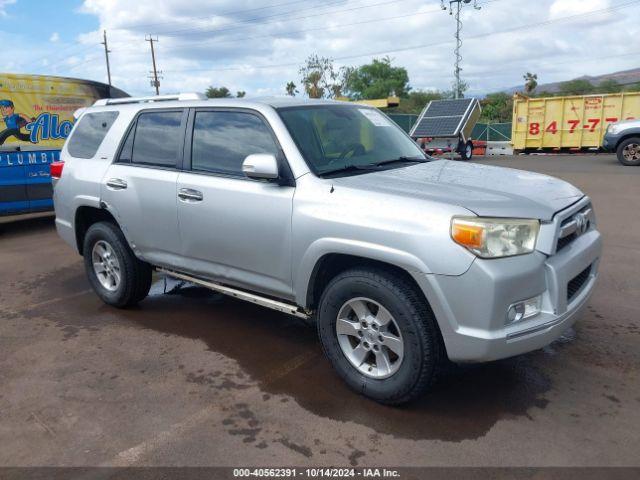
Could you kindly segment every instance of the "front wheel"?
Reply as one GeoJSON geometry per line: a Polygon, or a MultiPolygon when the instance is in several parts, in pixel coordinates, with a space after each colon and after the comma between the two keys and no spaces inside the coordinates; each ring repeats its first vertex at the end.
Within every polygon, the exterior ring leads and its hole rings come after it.
{"type": "Polygon", "coordinates": [[[123,234],[117,226],[109,222],[100,222],[92,225],[86,233],[83,245],[83,250],[85,270],[90,283],[97,295],[107,304],[122,308],[134,305],[146,297],[150,289],[152,278],[152,273],[150,265],[138,259],[131,250],[123,234]]]}
{"type": "Polygon", "coordinates": [[[468,140],[466,143],[460,142],[458,150],[460,154],[461,158],[461,160],[466,161],[471,160],[473,156],[473,144],[471,140],[468,140]]]}
{"type": "Polygon", "coordinates": [[[379,402],[387,404],[402,404],[417,398],[427,391],[434,377],[440,357],[439,332],[430,309],[414,285],[402,276],[378,269],[354,269],[342,273],[335,277],[326,288],[320,301],[317,321],[319,336],[325,353],[333,366],[346,383],[356,391],[379,402]]]}
{"type": "Polygon", "coordinates": [[[640,166],[640,137],[632,137],[621,142],[617,149],[617,157],[620,163],[626,166],[640,166]]]}

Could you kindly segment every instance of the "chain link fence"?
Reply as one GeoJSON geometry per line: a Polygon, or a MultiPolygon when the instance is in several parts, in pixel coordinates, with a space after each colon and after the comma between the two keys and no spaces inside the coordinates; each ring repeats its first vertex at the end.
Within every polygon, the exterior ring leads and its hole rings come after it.
{"type": "MultiPolygon", "coordinates": [[[[477,123],[474,128],[471,136],[473,140],[494,141],[510,141],[511,137],[512,125],[510,121],[506,123],[477,123]]],[[[414,114],[388,114],[389,117],[408,133],[417,120],[419,116],[414,114]]]]}

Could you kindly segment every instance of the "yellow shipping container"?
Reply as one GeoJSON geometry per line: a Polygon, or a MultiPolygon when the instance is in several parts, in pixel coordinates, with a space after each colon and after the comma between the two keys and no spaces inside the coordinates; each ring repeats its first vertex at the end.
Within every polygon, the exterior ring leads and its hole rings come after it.
{"type": "Polygon", "coordinates": [[[640,118],[640,92],[624,92],[626,93],[540,98],[530,98],[516,94],[514,98],[512,130],[512,142],[514,150],[573,148],[596,148],[601,147],[604,134],[608,124],[622,120],[640,118]]]}

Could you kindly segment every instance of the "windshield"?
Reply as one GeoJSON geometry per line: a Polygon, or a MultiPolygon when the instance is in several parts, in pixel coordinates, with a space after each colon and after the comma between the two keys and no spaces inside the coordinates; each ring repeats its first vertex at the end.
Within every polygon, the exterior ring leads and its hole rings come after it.
{"type": "Polygon", "coordinates": [[[413,159],[425,160],[425,156],[416,143],[409,138],[396,124],[374,108],[357,105],[324,105],[281,108],[278,112],[311,169],[318,175],[354,170],[360,172],[373,171],[377,165],[383,162],[390,163],[386,168],[392,168],[390,162],[409,162],[413,159]]]}

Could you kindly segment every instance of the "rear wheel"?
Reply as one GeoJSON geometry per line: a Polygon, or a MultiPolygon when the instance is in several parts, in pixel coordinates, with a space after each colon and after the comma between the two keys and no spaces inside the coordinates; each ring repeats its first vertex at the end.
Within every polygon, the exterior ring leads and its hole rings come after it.
{"type": "Polygon", "coordinates": [[[323,293],[318,310],[317,322],[320,339],[326,355],[338,373],[351,388],[379,402],[387,404],[402,404],[417,398],[426,392],[434,378],[440,357],[439,332],[430,309],[413,284],[403,277],[380,269],[353,269],[340,274],[332,280],[323,293]]]}
{"type": "Polygon", "coordinates": [[[150,265],[139,260],[133,253],[119,228],[111,222],[99,222],[92,225],[88,230],[85,236],[83,247],[85,270],[91,285],[96,293],[105,303],[121,308],[134,305],[146,297],[151,286],[152,274],[150,265]]]}
{"type": "Polygon", "coordinates": [[[620,163],[626,166],[640,166],[640,137],[632,137],[625,140],[620,143],[617,149],[617,157],[620,163]]]}

